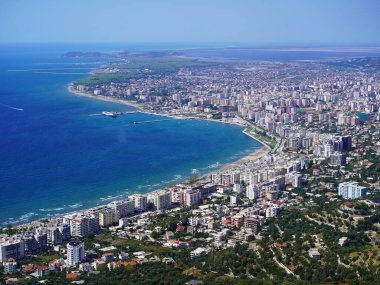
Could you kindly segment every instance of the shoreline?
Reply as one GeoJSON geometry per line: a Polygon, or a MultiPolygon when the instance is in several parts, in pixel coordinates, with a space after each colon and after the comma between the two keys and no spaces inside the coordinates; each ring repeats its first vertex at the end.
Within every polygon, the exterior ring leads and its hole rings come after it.
{"type": "MultiPolygon", "coordinates": [[[[256,154],[262,151],[265,151],[265,154],[270,152],[272,149],[269,145],[258,138],[253,134],[252,134],[247,131],[248,125],[242,123],[227,121],[223,121],[214,119],[202,118],[194,116],[183,116],[167,114],[157,113],[149,111],[145,109],[143,104],[136,103],[122,99],[112,98],[100,95],[94,95],[76,90],[70,84],[67,89],[71,93],[75,95],[82,96],[93,99],[101,100],[103,101],[121,104],[128,106],[134,107],[141,111],[142,113],[171,118],[176,119],[191,119],[207,121],[224,124],[228,124],[236,126],[243,127],[242,133],[258,142],[262,144],[262,147],[254,151],[249,153],[243,157],[236,161],[225,164],[220,167],[220,169],[224,169],[228,166],[233,164],[237,164],[242,161],[247,161],[257,159],[259,159],[262,155],[258,157],[256,154]]],[[[216,171],[209,172],[201,176],[208,175],[216,171]]]]}
{"type": "Polygon", "coordinates": [[[68,85],[67,88],[67,90],[71,93],[75,95],[86,97],[88,98],[100,100],[108,102],[120,104],[136,108],[137,109],[143,111],[143,105],[136,103],[135,103],[121,99],[113,98],[108,97],[100,95],[94,95],[79,91],[75,89],[74,89],[72,85],[68,85]]]}
{"type": "MultiPolygon", "coordinates": [[[[194,117],[186,117],[168,114],[161,114],[147,111],[142,104],[130,102],[126,100],[90,94],[74,89],[72,85],[68,85],[67,90],[74,95],[86,97],[91,99],[95,99],[113,103],[121,104],[135,108],[143,113],[177,119],[194,119],[208,121],[217,123],[228,124],[236,126],[243,127],[242,133],[262,144],[262,146],[247,154],[237,160],[220,165],[217,169],[209,171],[200,175],[199,180],[205,179],[209,175],[223,171],[227,171],[232,169],[237,168],[243,164],[257,160],[269,153],[271,149],[268,145],[257,138],[254,135],[247,132],[247,128],[248,126],[242,123],[227,121],[222,121],[213,119],[194,117]]],[[[93,207],[78,210],[65,213],[61,213],[54,216],[47,217],[43,217],[37,220],[33,220],[19,224],[13,224],[14,228],[19,229],[30,227],[36,227],[41,226],[41,220],[59,218],[76,212],[80,212],[105,206],[107,204],[100,204],[93,207]]],[[[150,191],[144,194],[155,192],[165,188],[165,185],[159,189],[150,191]]],[[[189,179],[185,178],[182,183],[189,179]]]]}

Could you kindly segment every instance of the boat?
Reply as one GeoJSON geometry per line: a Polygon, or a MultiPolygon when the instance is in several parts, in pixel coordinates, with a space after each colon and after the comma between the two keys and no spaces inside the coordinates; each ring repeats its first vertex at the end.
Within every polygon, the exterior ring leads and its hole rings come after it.
{"type": "Polygon", "coordinates": [[[111,117],[116,118],[117,116],[117,114],[113,112],[104,111],[103,110],[102,115],[109,117],[111,117]]]}

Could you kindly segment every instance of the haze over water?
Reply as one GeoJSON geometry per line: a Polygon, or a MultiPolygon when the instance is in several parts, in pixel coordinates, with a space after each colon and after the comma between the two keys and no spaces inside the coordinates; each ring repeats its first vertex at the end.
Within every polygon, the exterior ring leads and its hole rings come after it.
{"type": "MultiPolygon", "coordinates": [[[[152,116],[145,114],[124,115],[115,119],[100,116],[92,117],[87,115],[107,110],[120,111],[132,109],[127,106],[90,99],[71,94],[66,90],[67,84],[87,74],[93,68],[102,64],[100,59],[73,59],[61,58],[60,54],[68,50],[34,46],[17,47],[3,46],[0,50],[0,169],[0,227],[10,223],[23,222],[105,203],[135,192],[147,192],[189,177],[194,169],[204,173],[217,168],[224,163],[236,160],[255,149],[260,148],[261,144],[244,135],[239,127],[204,121],[182,120],[174,120],[150,124],[133,125],[134,121],[152,120],[152,116]]],[[[93,47],[86,50],[101,50],[93,47]]]]}

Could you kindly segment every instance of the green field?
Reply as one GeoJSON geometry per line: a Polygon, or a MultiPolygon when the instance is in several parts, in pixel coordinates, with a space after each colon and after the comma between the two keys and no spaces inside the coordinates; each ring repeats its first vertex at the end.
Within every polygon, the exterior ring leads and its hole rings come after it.
{"type": "Polygon", "coordinates": [[[169,74],[178,72],[182,68],[198,68],[215,66],[217,63],[209,62],[205,62],[194,59],[174,57],[134,57],[132,58],[128,58],[128,62],[118,62],[110,64],[108,67],[112,68],[116,68],[120,70],[120,72],[95,74],[81,79],[74,82],[77,85],[83,85],[90,86],[103,85],[113,83],[121,83],[129,81],[131,79],[137,79],[152,75],[169,74]]]}

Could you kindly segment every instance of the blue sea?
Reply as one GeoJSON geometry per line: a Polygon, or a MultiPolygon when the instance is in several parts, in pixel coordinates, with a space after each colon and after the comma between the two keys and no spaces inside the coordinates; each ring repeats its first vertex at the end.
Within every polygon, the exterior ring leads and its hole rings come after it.
{"type": "Polygon", "coordinates": [[[198,120],[173,120],[147,124],[134,125],[133,121],[145,121],[160,118],[145,114],[124,115],[115,119],[100,116],[94,117],[88,115],[105,111],[126,111],[134,108],[123,105],[100,101],[75,95],[67,91],[67,85],[71,82],[87,75],[90,70],[105,63],[109,59],[89,58],[62,58],[61,54],[68,51],[97,51],[113,50],[109,47],[82,47],[29,45],[31,46],[0,46],[0,226],[44,218],[105,203],[116,199],[123,198],[132,193],[145,193],[188,178],[195,169],[202,174],[218,168],[225,163],[237,160],[248,153],[260,148],[261,144],[244,135],[240,127],[198,120]]]}

